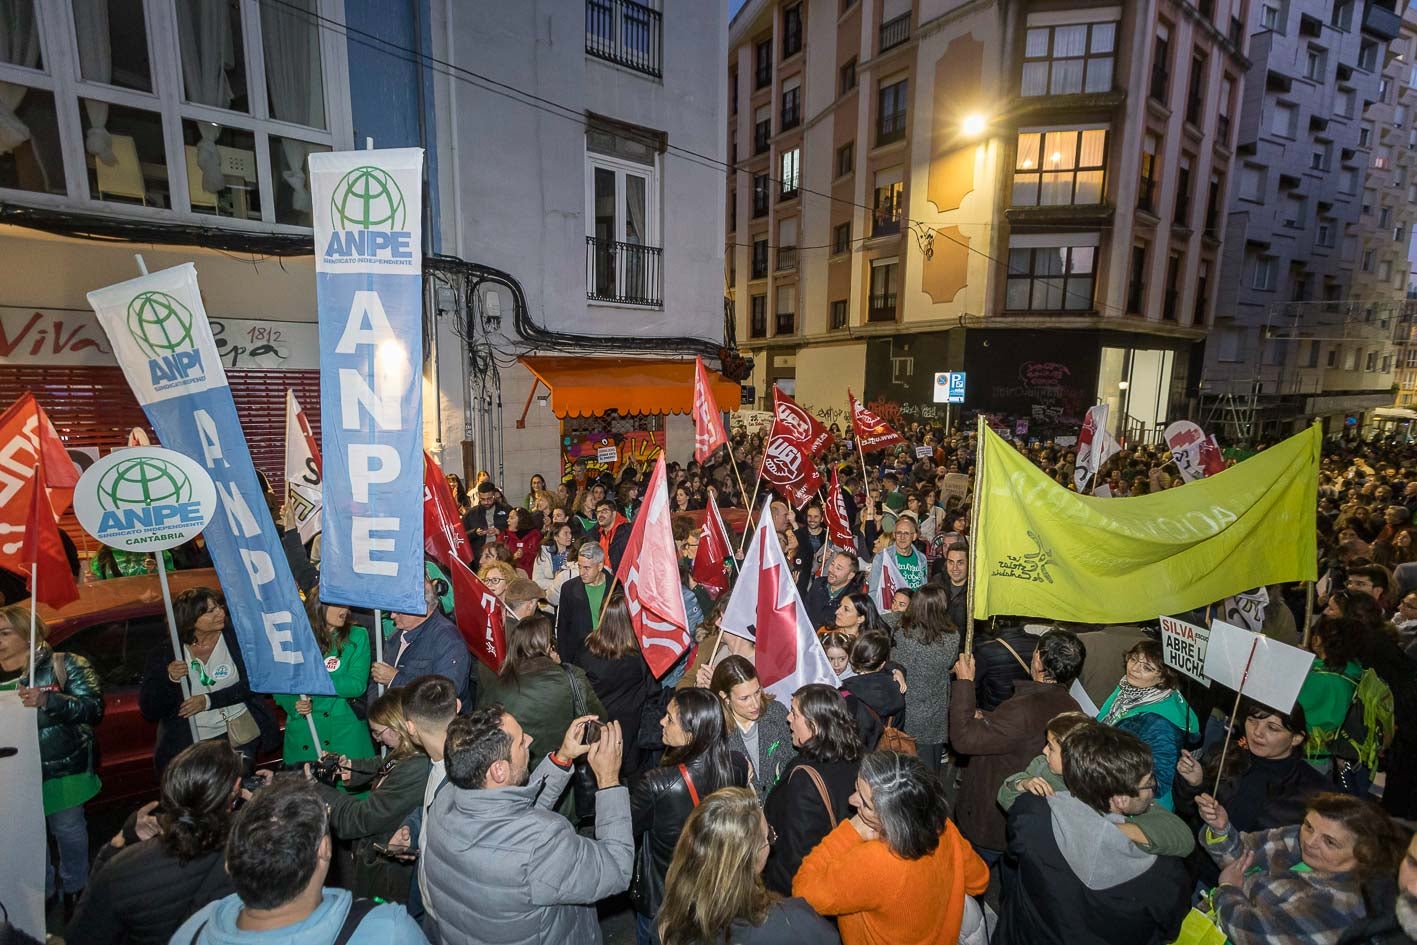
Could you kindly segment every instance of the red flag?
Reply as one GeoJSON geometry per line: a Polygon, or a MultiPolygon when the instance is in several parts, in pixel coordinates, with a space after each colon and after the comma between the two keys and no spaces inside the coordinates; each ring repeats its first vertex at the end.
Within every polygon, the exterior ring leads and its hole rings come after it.
{"type": "Polygon", "coordinates": [[[457,509],[457,505],[445,476],[435,460],[425,450],[424,525],[425,550],[446,569],[451,569],[450,561],[455,558],[463,562],[471,561],[471,546],[457,509]]]}
{"type": "Polygon", "coordinates": [[[642,653],[655,678],[663,676],[690,644],[676,549],[673,538],[664,459],[661,452],[645,493],[644,505],[636,516],[616,577],[623,586],[633,626],[642,653]]]}
{"type": "Polygon", "coordinates": [[[1222,472],[1226,469],[1224,456],[1214,435],[1210,435],[1199,447],[1199,460],[1205,475],[1210,476],[1222,472]]]}
{"type": "Polygon", "coordinates": [[[719,595],[728,589],[727,563],[731,552],[731,540],[714,498],[710,494],[704,518],[704,524],[692,567],[693,579],[719,595]]]}
{"type": "Polygon", "coordinates": [[[34,469],[43,457],[44,483],[48,491],[48,499],[56,517],[68,509],[79,474],[48,418],[33,396],[27,391],[0,418],[0,457],[5,457],[0,469],[0,566],[16,573],[28,573],[28,567],[21,561],[20,554],[30,510],[31,497],[26,488],[32,478],[34,469]]]}
{"type": "Polygon", "coordinates": [[[722,421],[722,417],[711,388],[705,367],[701,356],[696,356],[696,371],[693,409],[695,424],[695,440],[694,457],[697,462],[705,462],[718,447],[727,443],[727,437],[722,421]]]}
{"type": "Polygon", "coordinates": [[[774,410],[773,435],[795,440],[814,459],[831,445],[833,437],[826,427],[779,388],[774,385],[774,410]]]}
{"type": "Polygon", "coordinates": [[[827,496],[827,501],[823,510],[828,529],[829,541],[834,545],[845,548],[855,548],[854,536],[851,530],[839,482],[837,469],[833,468],[831,484],[827,496]]]}
{"type": "MultiPolygon", "coordinates": [[[[30,480],[28,509],[20,558],[26,574],[26,585],[37,600],[57,609],[78,599],[78,593],[61,538],[52,505],[42,484],[44,480],[44,460],[42,455],[30,480]]],[[[72,466],[66,455],[64,461],[72,466]]]]}
{"type": "Polygon", "coordinates": [[[461,558],[453,557],[449,566],[457,625],[470,651],[495,673],[499,672],[507,652],[505,635],[503,605],[461,558]]]}
{"type": "Polygon", "coordinates": [[[848,390],[851,418],[854,434],[861,445],[862,452],[870,452],[894,445],[904,443],[904,439],[880,417],[857,401],[853,394],[848,390]]]}

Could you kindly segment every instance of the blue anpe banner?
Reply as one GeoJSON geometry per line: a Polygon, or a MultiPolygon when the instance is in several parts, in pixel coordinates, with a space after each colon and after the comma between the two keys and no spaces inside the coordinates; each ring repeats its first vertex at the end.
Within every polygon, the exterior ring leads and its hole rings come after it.
{"type": "Polygon", "coordinates": [[[421,148],[323,153],[310,155],[320,347],[323,475],[322,496],[321,599],[328,602],[416,614],[424,613],[422,400],[422,271],[420,227],[423,154],[421,148]]]}
{"type": "Polygon", "coordinates": [[[214,480],[218,510],[202,534],[218,576],[253,691],[273,693],[334,695],[334,688],[312,632],[260,486],[198,289],[194,267],[189,263],[88,293],[88,298],[112,344],[115,357],[163,445],[200,462],[214,480]]]}

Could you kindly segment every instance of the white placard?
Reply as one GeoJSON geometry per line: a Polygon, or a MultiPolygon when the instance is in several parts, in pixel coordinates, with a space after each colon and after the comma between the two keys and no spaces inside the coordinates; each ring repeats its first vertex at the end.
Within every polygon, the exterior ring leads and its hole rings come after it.
{"type": "Polygon", "coordinates": [[[1221,684],[1239,692],[1243,678],[1243,694],[1283,713],[1290,712],[1314,659],[1314,654],[1217,620],[1211,624],[1203,674],[1221,684]],[[1250,672],[1245,676],[1247,662],[1250,672]]]}
{"type": "Polygon", "coordinates": [[[0,747],[17,749],[15,754],[0,759],[0,797],[4,798],[5,820],[5,855],[0,858],[0,895],[13,925],[41,941],[45,939],[45,891],[44,868],[46,837],[42,793],[42,780],[35,711],[22,705],[17,691],[0,692],[0,747]]]}
{"type": "Polygon", "coordinates": [[[1160,616],[1160,624],[1164,663],[1208,687],[1210,681],[1204,674],[1205,659],[1210,632],[1206,628],[1165,616],[1160,616]]]}
{"type": "Polygon", "coordinates": [[[917,458],[929,458],[933,456],[933,449],[927,445],[916,446],[914,451],[917,458]]]}
{"type": "Polygon", "coordinates": [[[149,551],[176,547],[197,536],[206,526],[216,511],[216,491],[210,475],[199,463],[178,452],[158,447],[135,447],[117,451],[93,464],[79,479],[73,498],[74,513],[86,531],[105,545],[127,551],[149,551]]]}
{"type": "Polygon", "coordinates": [[[598,447],[597,452],[597,461],[601,463],[614,463],[618,461],[617,447],[613,446],[598,447]]]}
{"type": "Polygon", "coordinates": [[[1078,704],[1081,710],[1090,717],[1095,719],[1099,715],[1099,710],[1079,680],[1075,679],[1070,688],[1069,693],[1078,704]]]}

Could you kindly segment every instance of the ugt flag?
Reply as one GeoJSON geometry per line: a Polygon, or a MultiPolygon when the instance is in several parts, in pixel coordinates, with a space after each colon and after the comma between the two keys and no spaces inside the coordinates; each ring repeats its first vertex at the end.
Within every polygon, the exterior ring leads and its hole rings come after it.
{"type": "Polygon", "coordinates": [[[646,491],[644,505],[636,516],[616,577],[623,586],[634,631],[647,664],[656,678],[663,676],[689,647],[687,620],[678,568],[678,557],[673,538],[663,454],[658,457],[646,491]]]}
{"type": "Polygon", "coordinates": [[[696,357],[696,366],[693,408],[695,424],[695,440],[694,457],[697,462],[705,462],[718,447],[728,442],[721,415],[709,382],[701,355],[696,357]]]}
{"type": "Polygon", "coordinates": [[[1316,548],[1313,538],[1321,432],[1317,425],[1219,474],[1181,488],[1140,496],[1105,500],[1072,492],[1061,486],[981,423],[974,560],[975,619],[1003,613],[1085,623],[1108,624],[1154,619],[1155,614],[1182,613],[1262,585],[1316,579],[1316,548]]]}
{"type": "Polygon", "coordinates": [[[848,389],[849,405],[853,430],[863,452],[871,452],[904,442],[903,438],[879,416],[858,402],[852,393],[848,389]]]}
{"type": "Polygon", "coordinates": [[[425,551],[446,568],[451,569],[451,558],[467,563],[472,557],[471,546],[464,526],[458,514],[456,502],[444,473],[432,456],[424,451],[424,523],[425,551]]]}
{"type": "Polygon", "coordinates": [[[69,507],[79,475],[51,422],[32,394],[26,392],[0,416],[0,512],[0,568],[28,576],[29,566],[21,560],[21,550],[31,509],[29,487],[38,464],[43,460],[43,483],[56,518],[69,507]]]}
{"type": "Polygon", "coordinates": [[[828,447],[832,438],[825,427],[791,398],[774,386],[774,415],[760,471],[761,478],[780,490],[796,508],[801,509],[823,485],[824,480],[814,458],[828,447]]]}
{"type": "Polygon", "coordinates": [[[323,451],[321,597],[324,601],[406,613],[424,612],[424,565],[421,382],[422,340],[421,202],[423,150],[399,149],[310,154],[320,349],[323,451]]]}
{"type": "Polygon", "coordinates": [[[1079,492],[1084,491],[1088,481],[1094,478],[1101,467],[1120,450],[1120,446],[1107,430],[1109,407],[1105,404],[1097,404],[1087,410],[1083,426],[1078,437],[1076,465],[1074,472],[1074,485],[1079,492]]]}
{"type": "Polygon", "coordinates": [[[731,539],[721,516],[714,497],[710,494],[699,542],[692,565],[692,575],[695,581],[707,587],[716,595],[728,590],[728,564],[732,551],[731,539]]]}
{"type": "Polygon", "coordinates": [[[823,510],[828,532],[830,543],[841,548],[855,549],[855,537],[850,526],[839,481],[838,470],[833,467],[831,483],[823,510]]]}
{"type": "Polygon", "coordinates": [[[504,626],[505,617],[501,601],[494,595],[461,558],[453,557],[449,566],[457,625],[470,651],[495,673],[499,672],[505,659],[507,651],[504,626]]]}
{"type": "Polygon", "coordinates": [[[253,691],[274,693],[334,695],[334,689],[309,623],[254,467],[200,295],[193,265],[188,263],[89,293],[88,298],[109,338],[115,356],[161,443],[202,463],[214,481],[219,508],[203,534],[223,591],[253,691]]]}
{"type": "Polygon", "coordinates": [[[302,543],[310,542],[321,529],[321,468],[320,453],[304,411],[296,400],[292,390],[287,390],[284,471],[287,493],[284,515],[286,529],[297,529],[302,543]]]}
{"type": "Polygon", "coordinates": [[[1223,471],[1225,467],[1223,458],[1213,437],[1207,437],[1202,428],[1190,420],[1182,420],[1171,423],[1164,431],[1164,437],[1182,479],[1188,483],[1223,471]]]}
{"type": "Polygon", "coordinates": [[[836,688],[841,685],[818,640],[792,577],[765,503],[740,573],[720,622],[724,631],[755,642],[754,663],[763,689],[786,703],[799,687],[813,683],[824,683],[836,688]]]}

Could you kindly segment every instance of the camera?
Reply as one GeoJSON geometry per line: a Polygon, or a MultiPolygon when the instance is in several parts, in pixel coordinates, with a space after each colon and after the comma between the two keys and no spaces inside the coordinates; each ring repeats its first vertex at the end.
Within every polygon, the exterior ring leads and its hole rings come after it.
{"type": "Polygon", "coordinates": [[[241,789],[255,793],[254,792],[265,786],[269,780],[266,776],[253,774],[242,778],[241,783],[241,789]]]}
{"type": "Polygon", "coordinates": [[[599,742],[605,724],[597,720],[589,720],[583,725],[581,735],[581,743],[584,745],[592,745],[599,742]]]}
{"type": "Polygon", "coordinates": [[[311,771],[313,776],[317,781],[333,787],[338,785],[341,781],[341,771],[340,756],[331,754],[327,754],[311,765],[311,771]]]}

